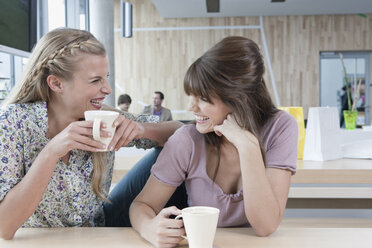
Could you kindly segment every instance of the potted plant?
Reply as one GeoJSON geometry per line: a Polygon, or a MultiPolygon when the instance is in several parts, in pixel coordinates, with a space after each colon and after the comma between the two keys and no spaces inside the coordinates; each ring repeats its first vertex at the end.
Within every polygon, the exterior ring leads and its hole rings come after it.
{"type": "Polygon", "coordinates": [[[356,128],[356,123],[358,112],[355,108],[356,103],[359,92],[362,80],[360,77],[358,84],[356,92],[355,92],[353,104],[351,104],[351,91],[350,86],[347,75],[346,68],[344,64],[343,57],[341,53],[339,51],[339,55],[341,62],[342,66],[344,75],[346,92],[347,96],[348,110],[343,110],[343,114],[345,122],[345,128],[348,130],[352,130],[356,128]]]}

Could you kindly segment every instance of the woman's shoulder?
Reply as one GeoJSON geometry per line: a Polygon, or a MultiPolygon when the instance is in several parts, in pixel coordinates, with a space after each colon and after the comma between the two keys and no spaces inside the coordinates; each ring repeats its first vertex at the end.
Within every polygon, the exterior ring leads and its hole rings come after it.
{"type": "Polygon", "coordinates": [[[285,111],[281,110],[278,110],[267,122],[264,126],[264,129],[270,129],[274,128],[277,129],[297,128],[297,122],[295,118],[290,114],[285,111]]]}
{"type": "Polygon", "coordinates": [[[34,102],[32,103],[19,103],[6,105],[1,107],[0,112],[0,121],[6,121],[11,122],[15,121],[17,122],[22,121],[32,120],[30,121],[38,122],[45,117],[47,117],[47,112],[46,103],[44,102],[34,102]]]}
{"type": "Polygon", "coordinates": [[[204,139],[203,135],[198,132],[195,125],[193,124],[185,124],[176,130],[174,134],[168,139],[167,143],[169,143],[175,145],[177,144],[190,145],[193,147],[197,144],[201,143],[204,139]]]}
{"type": "Polygon", "coordinates": [[[41,111],[45,112],[46,110],[46,103],[44,102],[33,102],[31,103],[18,103],[10,104],[3,106],[0,108],[0,112],[1,114],[8,113],[14,113],[12,114],[19,113],[28,113],[33,114],[37,113],[41,111]]]}
{"type": "Polygon", "coordinates": [[[261,138],[265,148],[267,150],[275,144],[279,144],[284,141],[294,138],[293,139],[297,140],[298,132],[298,125],[296,119],[291,115],[284,111],[280,110],[273,115],[266,123],[263,128],[261,132],[261,138]]]}
{"type": "Polygon", "coordinates": [[[7,104],[9,105],[2,106],[0,109],[0,121],[8,121],[16,119],[20,112],[23,112],[23,109],[21,104],[7,104]]]}
{"type": "Polygon", "coordinates": [[[187,136],[193,139],[198,139],[204,136],[197,131],[195,124],[185,124],[176,130],[175,135],[180,136],[187,136]]]}
{"type": "Polygon", "coordinates": [[[294,135],[298,135],[298,125],[296,119],[290,114],[284,111],[280,110],[279,110],[266,122],[262,130],[261,131],[261,138],[264,143],[271,143],[268,141],[272,140],[276,140],[280,137],[294,135]]]}

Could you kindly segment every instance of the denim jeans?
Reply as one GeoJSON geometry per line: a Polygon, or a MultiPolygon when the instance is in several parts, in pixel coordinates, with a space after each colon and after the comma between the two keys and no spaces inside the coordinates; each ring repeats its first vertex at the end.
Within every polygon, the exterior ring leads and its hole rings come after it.
{"type": "MultiPolygon", "coordinates": [[[[154,148],[141,159],[120,181],[114,188],[109,195],[108,199],[112,202],[110,203],[104,202],[104,209],[106,225],[108,227],[130,227],[131,225],[129,217],[129,208],[132,202],[141,191],[150,175],[150,171],[158,156],[162,148],[154,148]]],[[[180,209],[187,207],[187,196],[184,182],[176,190],[168,202],[165,207],[172,206],[176,206],[180,209]]]]}

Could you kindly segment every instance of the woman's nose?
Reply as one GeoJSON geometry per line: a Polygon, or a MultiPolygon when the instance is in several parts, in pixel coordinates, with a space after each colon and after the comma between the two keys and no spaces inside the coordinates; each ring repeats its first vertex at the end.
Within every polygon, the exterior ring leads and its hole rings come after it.
{"type": "Polygon", "coordinates": [[[190,96],[189,101],[187,108],[188,111],[195,111],[196,105],[196,98],[192,96],[190,96]]]}
{"type": "Polygon", "coordinates": [[[113,91],[112,90],[107,79],[105,79],[104,82],[102,89],[102,93],[103,92],[107,94],[109,94],[113,91]]]}

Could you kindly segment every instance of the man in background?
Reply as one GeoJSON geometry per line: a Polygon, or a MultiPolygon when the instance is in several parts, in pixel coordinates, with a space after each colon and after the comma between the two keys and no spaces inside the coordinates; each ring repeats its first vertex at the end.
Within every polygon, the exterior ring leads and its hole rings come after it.
{"type": "Polygon", "coordinates": [[[152,105],[147,106],[143,109],[142,114],[155,115],[159,116],[160,121],[171,121],[172,119],[172,115],[170,110],[169,109],[162,106],[162,103],[164,99],[164,95],[163,93],[159,91],[155,91],[153,95],[153,105],[151,106],[152,105]]]}
{"type": "Polygon", "coordinates": [[[130,96],[127,94],[123,94],[119,96],[118,101],[118,108],[123,111],[127,113],[130,106],[132,101],[130,96]]]}

